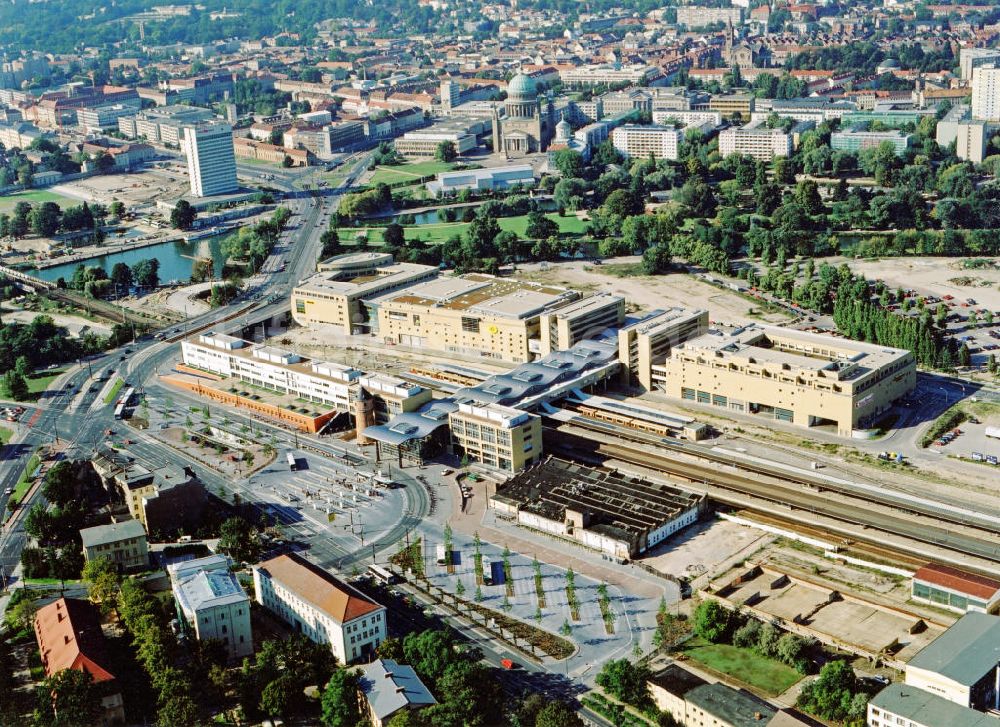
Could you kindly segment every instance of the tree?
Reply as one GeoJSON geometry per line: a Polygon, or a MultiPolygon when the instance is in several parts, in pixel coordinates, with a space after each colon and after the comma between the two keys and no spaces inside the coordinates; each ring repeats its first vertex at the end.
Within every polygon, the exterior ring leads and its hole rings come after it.
{"type": "Polygon", "coordinates": [[[108,612],[114,607],[120,590],[121,580],[117,566],[110,560],[103,558],[95,558],[87,561],[83,569],[82,576],[89,584],[90,600],[101,605],[102,611],[108,612]]]}
{"type": "Polygon", "coordinates": [[[294,166],[294,162],[290,156],[286,154],[282,160],[282,167],[287,169],[294,166]]]}
{"type": "Polygon", "coordinates": [[[671,256],[669,246],[664,244],[657,244],[646,249],[643,253],[641,266],[643,274],[650,275],[663,274],[669,270],[671,262],[671,256]]]}
{"type": "Polygon", "coordinates": [[[626,658],[606,662],[596,678],[597,684],[619,700],[638,707],[645,707],[650,701],[647,683],[650,673],[646,666],[633,664],[626,658]]]}
{"type": "Polygon", "coordinates": [[[9,370],[4,376],[2,382],[2,387],[4,395],[15,400],[20,401],[27,399],[30,395],[30,391],[25,377],[15,370],[9,370]]]}
{"type": "Polygon", "coordinates": [[[338,669],[331,677],[323,692],[321,703],[321,712],[322,722],[325,727],[354,727],[362,721],[359,707],[360,691],[360,672],[346,669],[338,669]]]}
{"type": "Polygon", "coordinates": [[[693,614],[694,628],[695,633],[711,643],[718,643],[724,640],[730,628],[730,611],[715,600],[707,600],[700,603],[693,614]]]}
{"type": "Polygon", "coordinates": [[[43,688],[45,692],[51,695],[51,700],[48,704],[53,712],[48,724],[58,727],[98,723],[102,709],[99,692],[94,683],[91,674],[85,670],[63,669],[45,680],[43,688]]]}
{"type": "Polygon", "coordinates": [[[797,705],[809,712],[824,719],[845,720],[851,712],[853,700],[857,691],[857,681],[854,671],[846,661],[839,660],[826,663],[822,668],[817,679],[805,686],[800,694],[797,705]]]}
{"type": "Polygon", "coordinates": [[[583,723],[577,713],[571,709],[564,703],[560,701],[555,701],[549,703],[541,709],[538,713],[534,723],[535,727],[583,727],[583,723]]]}
{"type": "Polygon", "coordinates": [[[15,604],[9,607],[5,616],[5,621],[18,631],[30,631],[33,627],[37,606],[34,600],[30,597],[24,597],[15,604]]]}
{"type": "Polygon", "coordinates": [[[393,222],[386,226],[383,231],[383,238],[384,244],[390,247],[401,247],[405,246],[405,237],[404,228],[397,223],[393,222]]]}
{"type": "Polygon", "coordinates": [[[157,713],[157,727],[187,727],[198,722],[198,709],[193,699],[185,693],[171,695],[165,699],[157,713]]]}
{"type": "Polygon", "coordinates": [[[99,174],[108,174],[115,170],[115,159],[109,154],[105,152],[95,158],[95,167],[99,174]]]}
{"type": "Polygon", "coordinates": [[[443,140],[435,147],[435,160],[440,162],[449,163],[455,160],[458,156],[456,148],[453,142],[448,140],[443,140]]]}
{"type": "Polygon", "coordinates": [[[114,200],[109,207],[109,213],[111,217],[121,219],[125,214],[126,209],[123,203],[118,200],[114,200]]]}
{"type": "Polygon", "coordinates": [[[271,717],[287,717],[302,691],[302,688],[293,674],[285,673],[265,686],[261,694],[259,706],[262,712],[271,717]]]}
{"type": "Polygon", "coordinates": [[[218,547],[220,551],[227,554],[239,563],[256,561],[260,552],[260,544],[257,533],[251,524],[241,517],[235,516],[224,521],[220,528],[220,537],[218,547]]]}
{"type": "Polygon", "coordinates": [[[321,260],[337,255],[340,251],[340,243],[339,236],[336,229],[332,227],[321,235],[320,241],[322,246],[320,256],[321,260]]]}
{"type": "Polygon", "coordinates": [[[131,269],[133,278],[137,286],[145,288],[156,288],[159,284],[159,278],[158,274],[159,266],[159,260],[155,258],[141,260],[134,264],[131,269]]]}
{"type": "Polygon", "coordinates": [[[564,149],[554,152],[554,163],[556,168],[564,179],[579,178],[583,176],[585,167],[583,159],[580,153],[574,150],[568,149],[564,149]]]}
{"type": "Polygon", "coordinates": [[[403,648],[406,661],[420,676],[432,690],[436,689],[438,681],[443,677],[445,668],[452,660],[454,642],[450,632],[443,630],[426,630],[419,633],[410,633],[403,639],[403,648]]]}
{"type": "Polygon", "coordinates": [[[557,223],[550,219],[543,213],[539,211],[533,211],[527,215],[527,223],[525,233],[526,237],[536,240],[542,240],[559,234],[559,227],[557,223]]]}
{"type": "Polygon", "coordinates": [[[55,234],[59,228],[61,216],[61,211],[59,205],[54,202],[45,202],[38,207],[33,208],[30,217],[31,230],[36,234],[45,237],[50,237],[55,234]]]}
{"type": "Polygon", "coordinates": [[[173,228],[183,230],[187,230],[191,228],[196,217],[196,211],[188,201],[182,199],[177,202],[171,212],[170,221],[173,228]]]}
{"type": "Polygon", "coordinates": [[[133,280],[132,269],[125,262],[117,262],[112,269],[110,279],[115,290],[121,289],[127,292],[130,290],[133,280]]]}
{"type": "Polygon", "coordinates": [[[74,499],[76,492],[76,477],[73,464],[65,460],[57,463],[50,468],[45,476],[45,483],[43,489],[43,494],[48,501],[59,506],[64,506],[74,499]]]}
{"type": "Polygon", "coordinates": [[[214,276],[214,261],[210,258],[198,258],[193,262],[190,280],[191,283],[199,283],[212,280],[214,276]]]}

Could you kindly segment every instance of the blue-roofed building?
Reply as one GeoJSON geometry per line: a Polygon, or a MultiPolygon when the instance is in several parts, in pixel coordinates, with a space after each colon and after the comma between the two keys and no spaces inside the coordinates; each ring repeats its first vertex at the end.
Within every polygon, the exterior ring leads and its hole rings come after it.
{"type": "Polygon", "coordinates": [[[367,704],[371,722],[374,727],[381,727],[394,715],[403,710],[415,710],[438,703],[410,666],[400,664],[390,659],[379,659],[363,667],[360,688],[367,704]]]}
{"type": "Polygon", "coordinates": [[[250,616],[250,600],[234,573],[229,569],[230,561],[224,556],[215,555],[179,563],[168,567],[182,631],[200,640],[217,640],[225,644],[230,659],[236,661],[253,653],[253,643],[250,616]]]}

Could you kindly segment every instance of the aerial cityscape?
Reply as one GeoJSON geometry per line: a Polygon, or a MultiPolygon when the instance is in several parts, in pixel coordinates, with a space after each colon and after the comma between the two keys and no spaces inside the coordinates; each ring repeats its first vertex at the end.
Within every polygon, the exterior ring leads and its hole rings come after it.
{"type": "Polygon", "coordinates": [[[780,0],[596,0],[180,1],[13,0],[0,6],[0,727],[283,725],[350,727],[1000,727],[1000,5],[848,0],[797,4],[780,0]]]}

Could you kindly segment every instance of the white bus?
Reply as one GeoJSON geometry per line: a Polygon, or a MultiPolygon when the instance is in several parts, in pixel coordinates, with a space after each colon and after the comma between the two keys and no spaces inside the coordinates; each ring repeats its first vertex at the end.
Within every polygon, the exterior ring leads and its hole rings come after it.
{"type": "Polygon", "coordinates": [[[298,467],[295,456],[291,453],[286,454],[286,458],[290,471],[297,471],[298,467]]]}
{"type": "Polygon", "coordinates": [[[493,585],[493,579],[492,564],[488,558],[482,557],[482,577],[484,585],[493,585]]]}
{"type": "Polygon", "coordinates": [[[389,570],[378,565],[373,564],[368,567],[368,571],[372,578],[385,585],[392,585],[398,582],[399,578],[389,570]]]}

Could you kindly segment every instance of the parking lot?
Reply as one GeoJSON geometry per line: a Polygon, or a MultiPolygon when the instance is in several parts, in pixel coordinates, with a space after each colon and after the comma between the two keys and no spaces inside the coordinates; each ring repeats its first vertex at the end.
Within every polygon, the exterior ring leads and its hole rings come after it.
{"type": "MultiPolygon", "coordinates": [[[[945,455],[981,462],[985,464],[996,466],[1000,463],[1000,414],[987,417],[978,417],[974,420],[969,420],[947,433],[930,445],[930,449],[945,455]],[[993,434],[987,435],[988,428],[993,434]]],[[[990,476],[990,470],[984,468],[984,476],[990,476]]]]}

